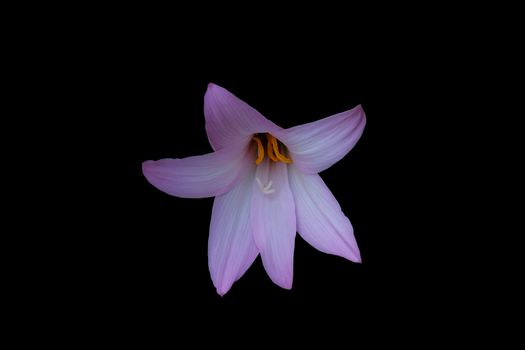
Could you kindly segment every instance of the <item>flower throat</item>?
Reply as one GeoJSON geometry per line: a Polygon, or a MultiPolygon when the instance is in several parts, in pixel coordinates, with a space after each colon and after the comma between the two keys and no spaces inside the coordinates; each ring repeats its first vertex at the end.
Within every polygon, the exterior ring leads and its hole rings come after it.
{"type": "Polygon", "coordinates": [[[268,156],[272,161],[277,162],[292,163],[292,160],[288,157],[284,155],[286,148],[283,144],[272,135],[268,133],[262,134],[256,134],[253,138],[257,145],[257,158],[254,162],[258,165],[263,161],[265,154],[264,142],[267,146],[266,148],[268,156]]]}

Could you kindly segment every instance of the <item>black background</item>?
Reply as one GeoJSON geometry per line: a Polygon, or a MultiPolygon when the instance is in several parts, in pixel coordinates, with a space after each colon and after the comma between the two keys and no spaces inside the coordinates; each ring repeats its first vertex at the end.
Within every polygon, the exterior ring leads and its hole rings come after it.
{"type": "Polygon", "coordinates": [[[173,64],[174,52],[148,47],[148,55],[140,55],[129,62],[129,75],[125,79],[126,94],[121,96],[126,112],[121,115],[123,126],[119,131],[128,140],[118,157],[125,167],[126,181],[115,185],[125,187],[123,195],[125,208],[115,242],[115,279],[123,283],[135,305],[147,309],[176,307],[180,302],[205,306],[208,310],[276,306],[284,307],[335,308],[353,313],[382,305],[401,306],[431,288],[439,288],[439,269],[447,264],[447,259],[434,254],[442,249],[450,252],[430,198],[440,191],[439,183],[429,180],[441,169],[433,168],[429,160],[437,156],[426,138],[433,136],[430,107],[420,102],[421,94],[413,95],[416,87],[405,90],[398,80],[403,74],[387,75],[360,60],[348,60],[348,54],[333,52],[334,57],[320,60],[299,51],[288,57],[256,56],[257,52],[246,54],[246,58],[214,58],[212,53],[200,63],[189,62],[173,64]],[[362,138],[348,156],[321,175],[352,222],[362,254],[363,264],[359,265],[317,251],[298,236],[296,240],[293,290],[285,291],[274,285],[266,275],[259,259],[223,298],[217,295],[210,279],[207,263],[207,239],[213,199],[192,200],[171,197],[153,188],[141,174],[141,162],[149,159],[178,158],[210,152],[204,128],[203,97],[209,81],[223,86],[281,126],[289,127],[319,119],[362,104],[367,116],[367,125],[362,138]]]}
{"type": "MultiPolygon", "coordinates": [[[[193,30],[173,20],[143,19],[118,21],[93,44],[96,50],[81,51],[87,95],[82,131],[94,131],[87,144],[96,166],[81,169],[98,181],[86,184],[87,195],[97,194],[96,204],[81,221],[87,231],[71,254],[83,253],[81,281],[82,301],[100,311],[100,318],[135,328],[150,327],[162,333],[183,323],[190,329],[229,326],[232,319],[249,326],[255,319],[271,315],[275,324],[300,320],[312,326],[356,324],[389,328],[408,320],[413,327],[431,330],[423,320],[453,314],[457,323],[481,310],[472,297],[476,278],[491,265],[475,258],[484,253],[476,249],[480,231],[473,231],[466,198],[480,198],[466,169],[477,159],[471,143],[460,141],[476,135],[472,120],[479,116],[463,91],[484,78],[472,73],[469,56],[458,55],[463,43],[446,42],[432,31],[417,36],[411,28],[377,32],[366,27],[345,28],[348,18],[329,30],[318,22],[272,34],[263,27],[244,33],[242,27],[219,20],[210,23],[196,22],[193,30]],[[280,289],[267,277],[259,258],[223,298],[217,294],[208,273],[207,242],[213,199],[182,199],[169,196],[152,187],[141,174],[141,163],[148,159],[181,158],[211,152],[204,129],[203,98],[209,82],[223,86],[283,128],[320,119],[362,104],[367,116],[367,125],[360,141],[345,158],[321,174],[353,225],[364,263],[357,264],[316,251],[297,235],[294,262],[294,281],[292,291],[280,289]]],[[[269,328],[287,329],[272,323],[269,328]]]]}
{"type": "Polygon", "coordinates": [[[303,4],[290,9],[260,4],[229,6],[222,1],[214,6],[195,3],[197,12],[172,4],[164,9],[131,4],[100,7],[26,6],[9,27],[6,72],[16,78],[7,84],[6,101],[15,105],[13,117],[6,111],[4,173],[22,182],[7,180],[4,187],[16,197],[8,202],[6,237],[20,241],[19,249],[6,243],[4,249],[13,255],[5,269],[16,277],[4,284],[17,295],[5,302],[16,311],[9,325],[30,324],[32,329],[23,328],[17,340],[94,342],[146,344],[149,349],[154,342],[219,346],[283,344],[281,336],[314,346],[330,347],[330,340],[342,340],[345,347],[355,347],[358,337],[369,344],[418,343],[456,343],[456,334],[469,341],[494,337],[502,343],[495,329],[514,330],[520,305],[511,297],[519,295],[521,245],[513,242],[521,226],[509,220],[519,216],[519,177],[521,129],[510,124],[521,117],[520,77],[518,47],[521,19],[512,19],[514,11],[470,6],[466,9],[394,4],[363,10],[354,2],[335,7],[303,4]],[[345,158],[321,174],[353,224],[364,263],[357,264],[316,251],[297,236],[294,263],[294,284],[290,292],[272,284],[258,259],[224,297],[217,295],[208,272],[207,241],[213,199],[180,199],[161,193],[142,176],[141,163],[150,159],[186,157],[211,152],[204,129],[203,98],[208,82],[221,85],[284,128],[312,121],[361,105],[367,114],[367,125],[360,141],[345,158]]]}

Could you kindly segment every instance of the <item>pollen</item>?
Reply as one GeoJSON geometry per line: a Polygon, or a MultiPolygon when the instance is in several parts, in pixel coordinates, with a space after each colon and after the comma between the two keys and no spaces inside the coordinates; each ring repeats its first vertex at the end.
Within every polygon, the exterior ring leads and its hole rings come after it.
{"type": "Polygon", "coordinates": [[[259,134],[253,137],[253,141],[257,144],[257,157],[255,161],[256,165],[258,165],[263,161],[265,154],[265,148],[263,144],[266,141],[266,151],[269,159],[274,162],[292,163],[291,157],[283,155],[286,151],[286,147],[272,135],[268,133],[263,134],[259,134]]]}

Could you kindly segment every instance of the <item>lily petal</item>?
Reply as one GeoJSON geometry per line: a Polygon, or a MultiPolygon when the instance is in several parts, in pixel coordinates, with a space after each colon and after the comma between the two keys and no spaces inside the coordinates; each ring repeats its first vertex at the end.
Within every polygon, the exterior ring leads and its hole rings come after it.
{"type": "Polygon", "coordinates": [[[288,289],[292,288],[293,274],[293,259],[296,231],[296,223],[294,199],[288,183],[287,168],[286,164],[279,162],[273,163],[266,159],[257,167],[251,209],[251,221],[255,242],[260,252],[265,269],[273,282],[283,288],[288,289]]]}
{"type": "Polygon", "coordinates": [[[290,184],[295,200],[298,233],[311,245],[322,252],[341,256],[355,262],[361,262],[360,252],[353,232],[353,228],[349,220],[343,213],[339,204],[320,176],[316,174],[304,174],[293,165],[289,167],[289,178],[290,184]]]}
{"type": "Polygon", "coordinates": [[[310,174],[318,173],[328,168],[345,156],[354,146],[362,135],[366,122],[366,116],[360,105],[352,109],[317,121],[301,125],[284,130],[276,135],[279,139],[285,143],[290,152],[295,165],[304,172],[310,174]]]}
{"type": "Polygon", "coordinates": [[[218,196],[228,191],[236,184],[238,179],[243,176],[253,161],[249,155],[248,147],[241,148],[237,147],[229,147],[212,153],[180,159],[161,159],[157,161],[145,161],[142,165],[143,174],[151,184],[160,190],[171,195],[186,198],[200,198],[218,196]]]}
{"type": "Polygon", "coordinates": [[[221,296],[228,292],[234,282],[240,278],[251,265],[258,255],[258,251],[253,238],[250,222],[250,204],[253,188],[253,181],[255,164],[252,164],[250,173],[229,192],[215,198],[213,207],[208,248],[209,268],[212,280],[214,285],[221,296]]]}
{"type": "Polygon", "coordinates": [[[225,89],[217,85],[210,83],[206,92],[204,100],[204,111],[206,123],[205,126],[209,141],[214,150],[220,149],[233,142],[248,143],[254,134],[268,132],[273,133],[283,129],[267,119],[260,113],[225,89]]]}

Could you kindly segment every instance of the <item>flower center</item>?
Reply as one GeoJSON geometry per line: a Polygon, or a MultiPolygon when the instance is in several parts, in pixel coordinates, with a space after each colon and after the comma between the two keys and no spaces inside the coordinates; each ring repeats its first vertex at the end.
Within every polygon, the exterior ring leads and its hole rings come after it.
{"type": "Polygon", "coordinates": [[[257,145],[257,158],[254,162],[258,165],[263,161],[265,153],[264,150],[264,142],[268,146],[266,147],[268,156],[272,161],[276,162],[280,161],[286,163],[292,163],[292,159],[283,154],[287,151],[285,146],[271,134],[266,133],[264,134],[258,134],[253,137],[253,141],[255,141],[257,145]]]}

